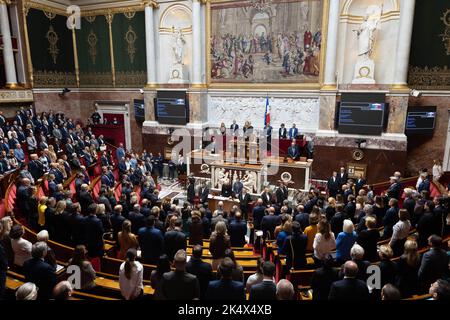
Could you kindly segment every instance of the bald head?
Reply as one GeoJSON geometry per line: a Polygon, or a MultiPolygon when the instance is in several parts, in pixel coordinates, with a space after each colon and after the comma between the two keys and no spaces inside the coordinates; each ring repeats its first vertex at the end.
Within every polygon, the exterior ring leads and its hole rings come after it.
{"type": "Polygon", "coordinates": [[[291,282],[285,279],[281,279],[278,283],[276,287],[276,295],[278,300],[292,300],[295,294],[293,286],[291,282]]]}
{"type": "Polygon", "coordinates": [[[347,261],[344,265],[344,274],[345,278],[355,278],[358,272],[358,267],[356,263],[352,261],[347,261]]]}
{"type": "Polygon", "coordinates": [[[174,267],[175,267],[177,271],[185,271],[185,268],[187,260],[187,255],[185,250],[181,249],[177,251],[174,257],[174,267]]]}

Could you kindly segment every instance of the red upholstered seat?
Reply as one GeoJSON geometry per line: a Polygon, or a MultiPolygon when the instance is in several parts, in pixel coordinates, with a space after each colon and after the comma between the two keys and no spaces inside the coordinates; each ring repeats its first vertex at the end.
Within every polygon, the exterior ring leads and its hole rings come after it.
{"type": "Polygon", "coordinates": [[[42,187],[39,187],[37,193],[37,195],[38,199],[39,199],[44,196],[46,195],[42,187]]]}
{"type": "Polygon", "coordinates": [[[119,183],[115,189],[114,193],[115,195],[116,200],[119,201],[121,193],[122,193],[122,184],[119,183]]]}

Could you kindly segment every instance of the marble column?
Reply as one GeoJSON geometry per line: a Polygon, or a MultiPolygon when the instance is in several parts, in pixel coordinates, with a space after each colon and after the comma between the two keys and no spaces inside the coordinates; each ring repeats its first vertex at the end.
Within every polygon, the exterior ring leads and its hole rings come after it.
{"type": "Polygon", "coordinates": [[[9,21],[7,5],[10,3],[10,0],[0,0],[0,24],[3,43],[3,56],[5,69],[6,81],[6,87],[13,88],[17,86],[17,79],[15,65],[15,60],[12,45],[11,35],[9,21]]]}
{"type": "Polygon", "coordinates": [[[201,0],[193,0],[192,7],[192,37],[193,41],[192,48],[192,75],[191,82],[194,86],[201,84],[201,72],[202,66],[201,59],[202,55],[201,22],[201,0]]]}
{"type": "Polygon", "coordinates": [[[146,51],[147,73],[147,83],[146,87],[156,87],[156,77],[157,73],[156,66],[156,58],[155,51],[156,53],[155,42],[154,17],[153,9],[158,8],[158,4],[153,1],[146,1],[145,4],[145,21],[146,43],[146,51]]]}
{"type": "Polygon", "coordinates": [[[415,0],[402,0],[400,3],[400,16],[399,29],[398,34],[399,34],[397,42],[398,43],[396,55],[396,62],[395,67],[393,88],[407,88],[407,78],[411,43],[413,24],[415,4],[415,0]]]}
{"type": "Polygon", "coordinates": [[[324,87],[327,88],[334,88],[336,85],[336,61],[338,40],[339,14],[340,0],[330,0],[330,3],[328,19],[327,41],[326,48],[325,66],[324,87]]]}
{"type": "Polygon", "coordinates": [[[404,94],[391,94],[388,99],[389,99],[389,114],[387,130],[386,130],[388,134],[394,134],[404,136],[405,125],[409,100],[409,92],[404,94]]]}

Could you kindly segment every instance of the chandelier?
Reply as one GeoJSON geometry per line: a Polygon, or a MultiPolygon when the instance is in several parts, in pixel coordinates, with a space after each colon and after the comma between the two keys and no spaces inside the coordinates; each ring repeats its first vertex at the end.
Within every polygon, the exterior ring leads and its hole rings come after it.
{"type": "Polygon", "coordinates": [[[272,4],[272,0],[250,0],[251,6],[257,10],[261,12],[261,11],[265,11],[265,10],[269,9],[272,4]]]}

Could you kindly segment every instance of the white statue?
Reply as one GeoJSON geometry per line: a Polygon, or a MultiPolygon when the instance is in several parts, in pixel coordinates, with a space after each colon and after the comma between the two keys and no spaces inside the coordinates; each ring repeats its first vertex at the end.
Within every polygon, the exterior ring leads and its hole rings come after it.
{"type": "Polygon", "coordinates": [[[173,36],[172,47],[174,60],[173,63],[176,64],[183,64],[183,60],[184,48],[185,40],[182,33],[181,28],[176,28],[174,32],[173,31],[173,36]]]}
{"type": "Polygon", "coordinates": [[[381,18],[382,8],[375,5],[372,5],[367,8],[363,23],[359,27],[359,28],[353,31],[357,33],[358,41],[358,55],[366,58],[370,58],[373,50],[375,37],[375,32],[378,27],[379,22],[381,18]]]}
{"type": "Polygon", "coordinates": [[[352,83],[355,84],[375,84],[375,63],[372,58],[372,54],[374,49],[376,31],[378,28],[382,13],[382,7],[372,5],[367,8],[363,23],[356,30],[352,30],[357,33],[358,49],[358,54],[355,65],[354,75],[352,83]]]}

